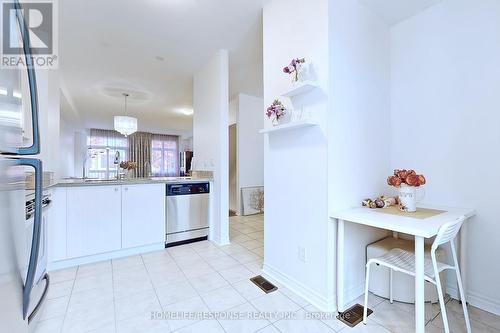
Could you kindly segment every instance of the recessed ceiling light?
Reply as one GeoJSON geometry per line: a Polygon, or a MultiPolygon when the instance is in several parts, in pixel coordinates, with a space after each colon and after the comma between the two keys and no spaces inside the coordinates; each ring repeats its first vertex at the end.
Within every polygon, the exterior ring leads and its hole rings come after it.
{"type": "Polygon", "coordinates": [[[192,116],[194,112],[195,111],[191,108],[178,108],[180,109],[176,109],[176,111],[177,113],[182,114],[186,116],[192,116]]]}
{"type": "Polygon", "coordinates": [[[20,99],[22,99],[22,94],[18,91],[13,91],[13,97],[20,99]]]}

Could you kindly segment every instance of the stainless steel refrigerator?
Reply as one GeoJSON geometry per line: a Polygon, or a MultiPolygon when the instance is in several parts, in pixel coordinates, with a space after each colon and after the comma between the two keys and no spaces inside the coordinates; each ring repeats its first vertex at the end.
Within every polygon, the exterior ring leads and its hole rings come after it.
{"type": "Polygon", "coordinates": [[[193,156],[193,152],[191,151],[183,151],[178,154],[180,155],[179,162],[180,176],[184,177],[190,175],[191,169],[191,165],[193,156]]]}
{"type": "MultiPolygon", "coordinates": [[[[32,62],[28,32],[25,26],[21,4],[16,0],[12,17],[15,19],[18,39],[24,51],[25,66],[16,68],[0,68],[0,75],[0,330],[4,332],[21,333],[32,331],[36,322],[36,315],[42,307],[48,290],[49,278],[45,271],[39,279],[35,278],[38,265],[42,216],[42,162],[35,157],[40,151],[37,92],[35,72],[32,62]],[[25,174],[27,167],[35,170],[35,200],[34,221],[32,230],[26,231],[26,219],[25,174]]],[[[4,19],[9,16],[2,15],[4,19]]]]}

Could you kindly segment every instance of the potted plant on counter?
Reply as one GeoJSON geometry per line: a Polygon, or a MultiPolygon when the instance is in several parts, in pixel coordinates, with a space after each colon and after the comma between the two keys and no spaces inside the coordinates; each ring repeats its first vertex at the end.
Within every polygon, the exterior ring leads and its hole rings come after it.
{"type": "Polygon", "coordinates": [[[125,178],[127,179],[131,179],[133,175],[133,171],[137,168],[137,164],[136,162],[128,161],[124,161],[120,163],[120,168],[122,168],[125,172],[125,178]]]}

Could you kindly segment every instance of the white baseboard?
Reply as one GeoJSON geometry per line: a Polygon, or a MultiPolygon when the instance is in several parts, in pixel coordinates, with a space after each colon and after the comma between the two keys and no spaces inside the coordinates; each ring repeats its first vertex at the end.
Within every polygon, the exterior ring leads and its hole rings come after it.
{"type": "Polygon", "coordinates": [[[364,291],[365,285],[364,281],[355,286],[352,286],[346,290],[344,290],[344,299],[346,303],[344,304],[347,309],[347,305],[351,305],[353,302],[355,300],[361,296],[364,295],[364,291]]]}
{"type": "MultiPolygon", "coordinates": [[[[469,291],[467,294],[466,299],[469,304],[480,309],[494,314],[500,316],[500,301],[484,295],[469,291]]],[[[453,298],[458,300],[460,299],[457,287],[453,286],[447,285],[447,293],[453,298]]]]}
{"type": "Polygon", "coordinates": [[[74,258],[51,262],[47,266],[47,271],[52,271],[67,268],[74,267],[79,265],[92,263],[106,260],[113,259],[135,255],[150,252],[164,250],[166,245],[163,242],[150,245],[127,249],[124,249],[100,254],[82,257],[74,258]]]}
{"type": "Polygon", "coordinates": [[[226,237],[222,238],[219,236],[218,235],[214,235],[210,234],[208,239],[212,242],[216,243],[219,246],[223,246],[228,245],[230,244],[230,240],[229,237],[226,237]]]}
{"type": "Polygon", "coordinates": [[[336,311],[335,296],[334,292],[329,298],[311,289],[300,282],[265,263],[263,265],[262,275],[267,279],[271,281],[276,283],[281,284],[303,298],[316,307],[322,311],[329,312],[336,311]]]}

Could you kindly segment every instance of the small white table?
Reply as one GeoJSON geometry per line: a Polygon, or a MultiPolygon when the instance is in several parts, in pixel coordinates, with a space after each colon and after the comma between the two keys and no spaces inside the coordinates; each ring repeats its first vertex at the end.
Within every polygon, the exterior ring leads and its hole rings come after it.
{"type": "MultiPolygon", "coordinates": [[[[466,220],[476,214],[474,210],[468,209],[444,207],[426,207],[425,208],[437,209],[447,211],[443,213],[424,219],[418,219],[410,217],[393,215],[384,213],[377,209],[371,209],[363,207],[355,208],[343,211],[332,213],[330,217],[338,220],[337,241],[337,297],[338,311],[341,312],[345,311],[344,304],[344,225],[345,221],[374,227],[412,235],[415,237],[415,259],[416,263],[415,282],[415,307],[416,333],[425,333],[425,309],[424,286],[424,240],[435,236],[442,225],[446,223],[457,219],[463,216],[467,217],[466,220]]],[[[465,222],[461,229],[460,236],[461,241],[460,252],[460,265],[465,292],[466,290],[465,282],[466,280],[466,262],[465,247],[467,226],[465,222]]]]}

